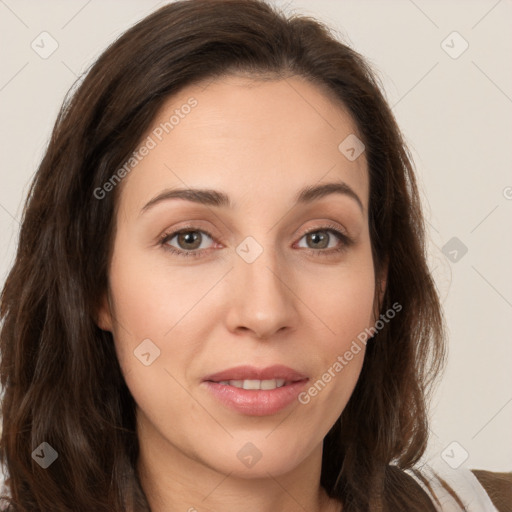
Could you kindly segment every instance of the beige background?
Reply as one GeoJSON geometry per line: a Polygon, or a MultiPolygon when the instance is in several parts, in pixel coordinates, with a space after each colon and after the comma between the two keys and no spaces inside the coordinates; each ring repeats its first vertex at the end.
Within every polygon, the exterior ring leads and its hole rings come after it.
{"type": "MultiPolygon", "coordinates": [[[[432,408],[432,438],[425,459],[450,471],[457,467],[512,471],[512,380],[511,376],[512,248],[512,80],[510,27],[512,19],[511,0],[450,1],[418,0],[381,1],[313,0],[274,1],[281,6],[322,19],[336,29],[339,36],[369,59],[381,77],[388,98],[415,159],[430,232],[430,258],[447,316],[450,341],[449,365],[438,388],[432,408]],[[468,249],[461,257],[461,243],[468,249]]],[[[56,114],[65,94],[81,72],[124,30],[165,2],[145,0],[134,1],[92,0],[42,1],[0,0],[0,136],[2,157],[0,171],[0,283],[4,281],[14,256],[21,210],[29,182],[45,149],[56,114]],[[44,30],[59,44],[54,53],[44,60],[30,46],[39,42],[44,30]]],[[[50,38],[44,48],[51,48],[50,38]]]]}

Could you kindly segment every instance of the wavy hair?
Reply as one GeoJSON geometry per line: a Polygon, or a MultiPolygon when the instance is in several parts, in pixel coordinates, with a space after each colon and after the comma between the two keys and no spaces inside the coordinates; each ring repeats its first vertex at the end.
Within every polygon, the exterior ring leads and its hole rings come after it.
{"type": "Polygon", "coordinates": [[[108,281],[107,269],[112,250],[118,189],[98,201],[94,194],[130,157],[165,101],[184,87],[237,72],[263,79],[285,79],[296,74],[309,80],[350,112],[365,145],[370,184],[369,225],[376,280],[388,263],[387,287],[379,311],[385,311],[396,301],[404,307],[397,319],[386,324],[369,342],[360,378],[346,407],[324,440],[321,481],[329,496],[342,502],[344,511],[435,511],[434,505],[418,483],[405,470],[413,469],[425,450],[428,437],[427,405],[434,381],[445,361],[445,325],[438,294],[427,264],[424,222],[412,159],[376,76],[363,57],[337,39],[327,26],[306,16],[285,14],[261,0],[181,0],[164,6],[129,29],[108,47],[66,97],[54,126],[50,142],[32,183],[24,208],[16,257],[1,294],[0,373],[3,396],[0,459],[6,470],[7,510],[14,512],[57,511],[104,512],[151,511],[137,475],[138,442],[135,426],[135,403],[123,379],[111,335],[95,324],[96,312],[108,281]],[[45,441],[59,452],[58,460],[44,471],[32,458],[32,451],[45,441]]]}

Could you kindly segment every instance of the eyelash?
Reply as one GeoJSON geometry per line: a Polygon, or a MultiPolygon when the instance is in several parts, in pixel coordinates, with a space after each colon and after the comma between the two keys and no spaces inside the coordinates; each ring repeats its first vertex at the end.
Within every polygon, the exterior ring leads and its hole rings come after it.
{"type": "MultiPolygon", "coordinates": [[[[166,232],[161,235],[159,243],[165,250],[182,257],[204,257],[207,249],[187,251],[178,250],[167,243],[177,235],[184,233],[195,232],[199,232],[205,234],[213,240],[215,239],[208,231],[201,229],[194,228],[193,226],[188,226],[179,230],[171,232],[166,232]]],[[[313,249],[304,249],[314,256],[322,256],[327,257],[341,253],[349,248],[354,243],[353,239],[341,232],[334,225],[327,225],[322,227],[311,230],[303,234],[299,240],[303,238],[309,234],[323,231],[332,233],[340,239],[341,243],[340,247],[328,250],[324,249],[317,250],[313,249]]]]}

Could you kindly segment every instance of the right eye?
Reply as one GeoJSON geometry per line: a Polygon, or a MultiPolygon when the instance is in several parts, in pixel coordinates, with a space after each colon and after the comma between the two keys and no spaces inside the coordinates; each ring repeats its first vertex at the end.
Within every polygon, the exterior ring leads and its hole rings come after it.
{"type": "Polygon", "coordinates": [[[213,240],[213,238],[211,234],[203,230],[197,229],[187,228],[168,233],[164,233],[161,238],[160,243],[164,249],[170,251],[171,253],[186,257],[191,256],[199,257],[204,255],[206,248],[202,247],[204,235],[213,240]],[[176,238],[177,247],[171,245],[171,243],[176,238]],[[192,247],[187,247],[188,245],[192,247]]]}

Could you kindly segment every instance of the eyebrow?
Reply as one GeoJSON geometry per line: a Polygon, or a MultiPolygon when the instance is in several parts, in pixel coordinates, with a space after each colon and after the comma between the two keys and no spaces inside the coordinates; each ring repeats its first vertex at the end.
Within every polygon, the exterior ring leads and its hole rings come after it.
{"type": "MultiPolygon", "coordinates": [[[[228,195],[223,192],[211,189],[183,188],[165,190],[154,197],[141,209],[141,214],[145,212],[161,202],[173,199],[182,199],[209,206],[229,208],[233,208],[233,204],[228,195]]],[[[361,211],[364,213],[364,208],[361,200],[354,190],[350,186],[344,182],[335,182],[318,185],[307,186],[300,190],[295,198],[295,204],[307,204],[332,194],[338,194],[343,195],[352,199],[357,203],[361,211]]]]}

